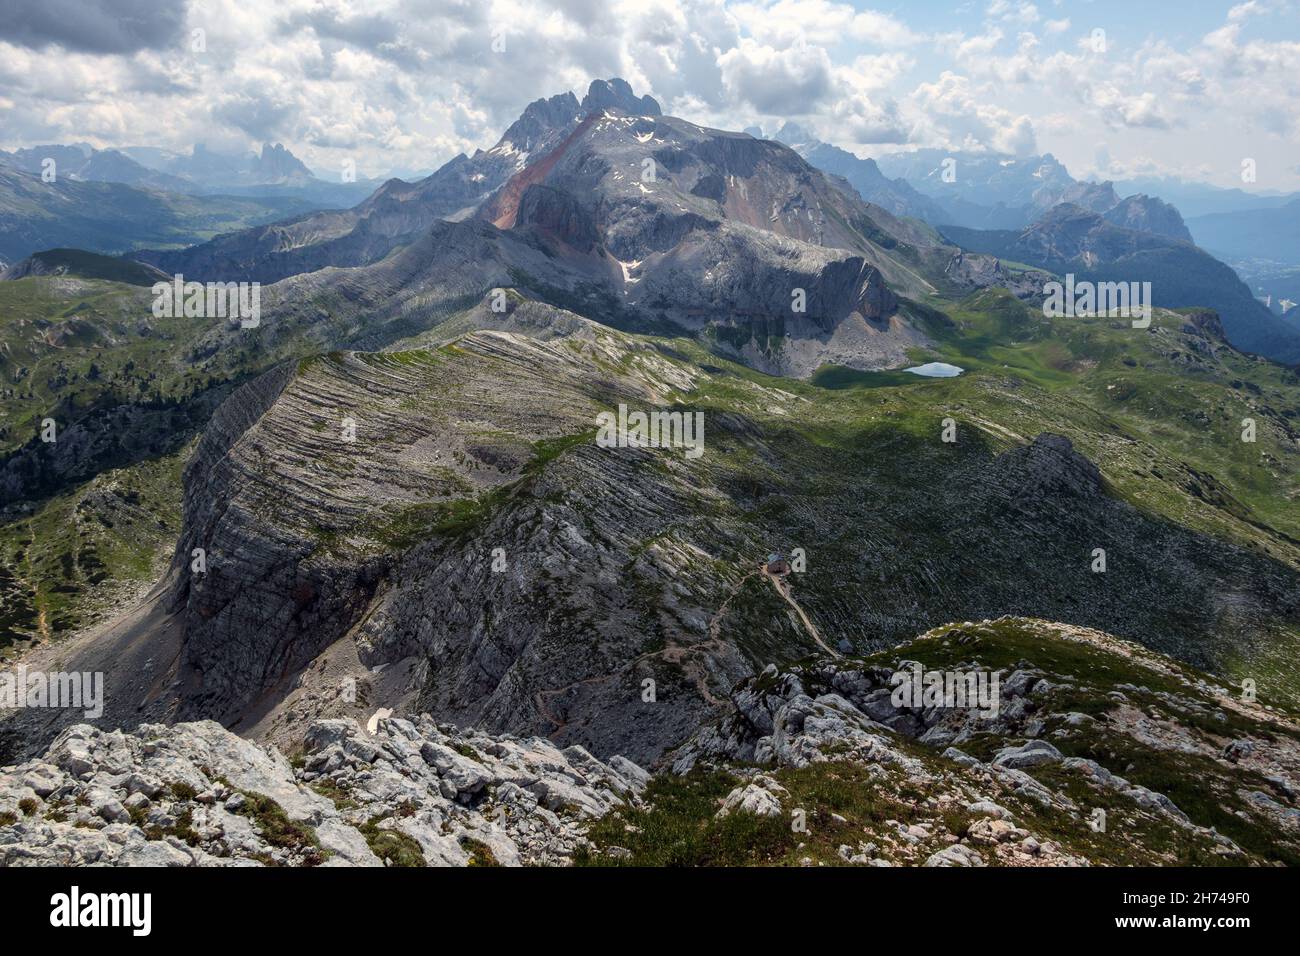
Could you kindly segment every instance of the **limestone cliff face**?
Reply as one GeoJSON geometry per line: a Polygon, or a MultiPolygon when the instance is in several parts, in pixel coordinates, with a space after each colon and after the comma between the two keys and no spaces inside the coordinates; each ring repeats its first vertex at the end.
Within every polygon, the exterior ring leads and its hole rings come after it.
{"type": "Polygon", "coordinates": [[[280,369],[242,389],[217,418],[186,473],[185,532],[177,551],[173,605],[185,623],[182,713],[237,721],[266,696],[284,695],[296,673],[334,642],[348,634],[367,667],[417,658],[428,678],[415,690],[423,704],[439,713],[513,730],[532,726],[609,751],[619,746],[651,755],[682,736],[708,710],[705,666],[733,679],[748,671],[736,649],[724,647],[661,674],[657,658],[693,652],[665,647],[707,641],[705,621],[716,575],[672,582],[673,570],[700,557],[652,548],[643,558],[643,591],[615,584],[633,554],[690,506],[683,463],[660,475],[640,449],[601,449],[594,444],[596,413],[619,400],[650,409],[666,399],[666,386],[689,386],[688,373],[580,321],[577,334],[550,344],[512,334],[476,332],[446,351],[337,355],[294,370],[280,369]],[[674,703],[658,708],[641,701],[641,680],[655,676],[674,703]],[[604,363],[632,357],[641,374],[609,376],[604,363]],[[206,552],[206,572],[189,568],[195,547],[206,552]],[[345,440],[344,418],[355,423],[355,441],[345,440]]]}
{"type": "MultiPolygon", "coordinates": [[[[173,564],[169,604],[182,618],[186,636],[185,677],[194,684],[197,712],[212,712],[230,720],[229,702],[246,709],[260,692],[307,662],[358,613],[366,598],[352,589],[332,587],[328,572],[301,563],[314,549],[285,519],[310,526],[310,510],[331,507],[320,486],[304,473],[294,482],[273,482],[264,465],[272,443],[291,438],[285,433],[267,437],[266,413],[282,399],[293,400],[285,392],[297,375],[292,364],[284,364],[236,391],[214,416],[185,471],[184,523],[173,564]]],[[[302,421],[305,430],[315,423],[302,421]]]]}
{"type": "MultiPolygon", "coordinates": [[[[506,314],[484,311],[473,323],[493,324],[438,349],[334,354],[276,371],[240,390],[218,414],[186,474],[185,527],[175,561],[172,606],[183,624],[179,717],[212,717],[244,729],[271,713],[290,721],[378,706],[414,708],[497,732],[534,733],[651,763],[715,710],[735,681],[773,661],[798,659],[823,643],[876,648],[937,622],[1011,611],[1108,628],[1203,667],[1222,667],[1226,647],[1254,647],[1300,607],[1296,575],[1267,557],[1156,519],[1111,495],[1099,470],[1063,436],[1024,437],[966,421],[959,449],[883,425],[824,421],[810,400],[693,362],[658,341],[629,336],[541,304],[512,298],[506,314]],[[678,448],[599,447],[596,415],[619,406],[704,413],[705,449],[697,459],[678,448]],[[785,596],[756,572],[761,555],[807,541],[815,551],[814,572],[792,575],[785,596]],[[335,662],[343,648],[361,701],[342,711],[335,662]],[[1107,549],[1108,573],[1091,570],[1092,546],[1107,549]],[[825,429],[850,429],[855,438],[826,444],[825,429]],[[206,571],[190,569],[194,548],[205,549],[206,571]],[[1012,446],[995,452],[986,434],[1012,446]]],[[[1186,470],[1162,476],[1232,514],[1240,510],[1210,477],[1186,470]]]]}

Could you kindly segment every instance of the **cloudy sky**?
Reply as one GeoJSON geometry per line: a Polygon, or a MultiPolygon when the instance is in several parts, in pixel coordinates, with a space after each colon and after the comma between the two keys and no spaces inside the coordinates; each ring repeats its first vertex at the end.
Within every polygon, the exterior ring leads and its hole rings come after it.
{"type": "Polygon", "coordinates": [[[363,176],[430,171],[460,151],[489,146],[530,100],[570,89],[582,94],[592,78],[619,75],[658,98],[667,112],[710,126],[772,130],[788,117],[861,156],[918,146],[1054,154],[1077,176],[1164,174],[1240,187],[1242,159],[1255,159],[1258,189],[1300,190],[1300,0],[965,0],[891,0],[874,5],[821,0],[0,0],[0,147],[83,141],[98,146],[156,145],[187,152],[195,141],[228,150],[281,141],[325,176],[351,158],[363,176]]]}

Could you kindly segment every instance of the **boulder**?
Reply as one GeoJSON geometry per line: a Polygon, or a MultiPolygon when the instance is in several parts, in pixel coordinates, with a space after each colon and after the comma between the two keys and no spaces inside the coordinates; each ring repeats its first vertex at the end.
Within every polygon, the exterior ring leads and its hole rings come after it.
{"type": "Polygon", "coordinates": [[[723,801],[722,808],[715,814],[719,818],[725,818],[734,812],[745,813],[761,817],[780,817],[783,813],[780,799],[770,790],[758,784],[750,783],[732,790],[723,801]]]}
{"type": "Polygon", "coordinates": [[[1058,763],[1064,759],[1062,754],[1054,745],[1042,740],[1031,740],[1018,747],[1004,748],[996,754],[992,762],[996,766],[1011,769],[1022,769],[1050,763],[1058,763]]]}
{"type": "Polygon", "coordinates": [[[971,847],[958,843],[949,846],[933,854],[926,859],[923,865],[927,867],[985,867],[986,863],[981,855],[971,847]]]}

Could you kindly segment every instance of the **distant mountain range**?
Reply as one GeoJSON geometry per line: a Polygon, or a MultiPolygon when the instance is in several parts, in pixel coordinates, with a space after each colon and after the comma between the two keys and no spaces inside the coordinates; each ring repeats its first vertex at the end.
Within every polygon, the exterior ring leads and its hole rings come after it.
{"type": "Polygon", "coordinates": [[[936,225],[951,225],[981,229],[1019,229],[1027,226],[1052,207],[1067,202],[1099,214],[1115,224],[1184,241],[1193,240],[1177,208],[1145,193],[1121,197],[1111,182],[1092,183],[1075,180],[1051,154],[1019,158],[993,154],[948,153],[939,149],[887,155],[880,160],[882,170],[912,185],[940,208],[931,220],[936,225]]]}
{"type": "Polygon", "coordinates": [[[1185,217],[1195,218],[1217,213],[1276,208],[1300,198],[1300,193],[1280,193],[1272,191],[1247,190],[1240,188],[1223,188],[1204,183],[1190,182],[1174,177],[1146,177],[1115,181],[1116,187],[1122,194],[1145,193],[1158,196],[1178,207],[1185,217]]]}
{"type": "Polygon", "coordinates": [[[946,226],[944,235],[966,248],[1039,267],[1058,274],[1072,272],[1077,279],[1101,282],[1151,282],[1153,304],[1167,308],[1202,306],[1217,310],[1230,341],[1242,350],[1264,355],[1287,364],[1300,364],[1300,333],[1291,325],[1272,315],[1231,268],[1188,241],[1115,223],[1112,218],[1069,202],[1054,206],[1023,230],[977,230],[946,226]]]}
{"type": "Polygon", "coordinates": [[[261,195],[290,194],[333,208],[350,206],[371,194],[380,182],[362,177],[345,182],[342,169],[329,176],[322,176],[311,170],[287,148],[278,143],[266,143],[258,153],[230,154],[212,150],[197,143],[190,154],[178,154],[147,147],[127,147],[122,152],[143,166],[180,179],[202,192],[238,195],[261,195]]]}
{"type": "Polygon", "coordinates": [[[1170,177],[1091,183],[1076,181],[1051,154],[1027,157],[967,153],[928,149],[886,154],[873,161],[820,142],[801,129],[787,125],[775,137],[791,144],[814,165],[847,179],[867,200],[940,226],[951,225],[979,229],[1024,229],[1057,203],[1072,203],[1100,214],[1116,225],[1195,243],[1212,254],[1235,264],[1252,262],[1300,266],[1300,194],[1258,193],[1188,182],[1170,177]],[[951,182],[944,180],[945,169],[950,169],[951,182]]]}
{"type": "MultiPolygon", "coordinates": [[[[859,193],[862,198],[887,210],[896,215],[917,218],[933,224],[945,222],[948,217],[942,206],[917,190],[903,178],[887,178],[874,160],[860,158],[846,150],[819,141],[803,128],[793,123],[785,123],[772,138],[791,147],[810,163],[825,172],[843,179],[859,193]]],[[[761,130],[754,130],[758,135],[762,136],[761,130]]]]}
{"type": "Polygon", "coordinates": [[[997,154],[956,153],[933,149],[923,149],[912,152],[888,154],[879,158],[880,169],[887,176],[903,179],[941,206],[945,225],[999,229],[1023,227],[1060,199],[1065,192],[1080,185],[1051,154],[1028,157],[1014,157],[997,154]]]}
{"type": "Polygon", "coordinates": [[[207,150],[200,144],[187,156],[153,148],[95,149],[85,144],[52,144],[0,153],[0,264],[13,263],[31,253],[55,247],[81,248],[103,253],[120,253],[146,246],[158,248],[189,245],[250,225],[277,221],[304,211],[352,206],[371,194],[378,183],[364,180],[349,183],[323,181],[281,144],[265,144],[260,152],[239,156],[207,150]]]}
{"type": "Polygon", "coordinates": [[[182,246],[201,241],[216,234],[288,216],[316,205],[294,195],[247,197],[193,195],[110,182],[86,181],[63,175],[50,182],[10,165],[0,165],[0,263],[11,264],[37,251],[63,247],[79,248],[104,253],[121,253],[144,246],[182,246]]]}
{"type": "Polygon", "coordinates": [[[150,148],[127,147],[123,152],[143,166],[177,176],[208,189],[235,186],[280,185],[302,185],[317,179],[316,175],[284,146],[278,143],[263,145],[260,153],[228,154],[210,150],[202,144],[197,144],[189,155],[172,153],[150,148]]]}
{"type": "Polygon", "coordinates": [[[39,176],[52,176],[56,180],[61,177],[77,181],[110,182],[148,189],[190,192],[193,185],[185,180],[144,166],[117,150],[96,150],[84,144],[64,145],[53,144],[15,150],[11,152],[0,151],[0,166],[6,166],[39,176]]]}
{"type": "Polygon", "coordinates": [[[1300,196],[1278,207],[1266,207],[1208,214],[1190,219],[1188,224],[1198,244],[1215,253],[1231,259],[1258,259],[1300,265],[1300,196]]]}
{"type": "Polygon", "coordinates": [[[44,145],[0,152],[0,165],[41,176],[52,160],[56,175],[79,181],[118,183],[139,188],[191,194],[215,194],[296,198],[320,207],[339,207],[352,205],[369,195],[378,183],[365,179],[345,183],[341,172],[334,180],[319,177],[282,144],[263,144],[260,153],[232,154],[217,152],[198,143],[188,155],[151,147],[129,147],[98,150],[86,144],[44,145]]]}
{"type": "Polygon", "coordinates": [[[353,210],[323,212],[223,236],[184,250],[134,253],[162,270],[219,279],[274,282],[331,266],[352,268],[284,284],[285,304],[301,298],[345,316],[372,306],[372,333],[380,316],[399,316],[408,325],[463,289],[517,285],[618,328],[671,328],[700,337],[757,368],[805,377],[827,362],[864,369],[904,358],[906,348],[924,338],[908,320],[899,297],[921,298],[937,291],[1025,283],[984,257],[964,254],[925,225],[864,203],[852,189],[816,170],[786,145],[664,117],[656,103],[617,81],[596,81],[581,102],[571,92],[532,103],[491,149],[456,158],[415,184],[393,179],[353,210]],[[795,288],[804,297],[791,306],[795,288]]]}
{"type": "Polygon", "coordinates": [[[1189,242],[1193,239],[1176,207],[1144,193],[1121,199],[1113,184],[1079,182],[1050,154],[1025,159],[985,154],[947,153],[936,149],[884,156],[879,163],[817,140],[801,127],[787,123],[773,137],[791,146],[817,168],[843,178],[865,199],[898,215],[911,216],[940,227],[950,225],[983,229],[1013,229],[1027,226],[1056,204],[1072,203],[1102,215],[1117,225],[1189,242]]]}
{"type": "MultiPolygon", "coordinates": [[[[1142,193],[1121,198],[1113,183],[1077,182],[1051,154],[1027,158],[924,150],[886,155],[877,162],[818,141],[803,129],[788,123],[775,134],[815,166],[844,180],[866,199],[898,214],[924,219],[961,247],[1054,272],[1073,271],[1079,277],[1099,281],[1152,281],[1155,303],[1164,307],[1203,306],[1219,309],[1228,337],[1240,348],[1290,363],[1300,362],[1300,339],[1294,322],[1278,320],[1231,268],[1195,246],[1192,232],[1174,205],[1142,193]]],[[[1199,243],[1234,259],[1264,248],[1279,256],[1300,258],[1300,235],[1292,206],[1207,217],[1197,221],[1199,243]]]]}

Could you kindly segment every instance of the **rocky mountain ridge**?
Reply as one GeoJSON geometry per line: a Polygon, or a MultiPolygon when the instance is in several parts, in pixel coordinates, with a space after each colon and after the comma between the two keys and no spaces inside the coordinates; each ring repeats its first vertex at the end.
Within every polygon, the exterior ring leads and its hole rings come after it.
{"type": "Polygon", "coordinates": [[[726,713],[703,726],[652,775],[621,756],[600,761],[581,747],[503,736],[376,712],[365,726],[340,718],[313,722],[286,757],[209,722],[142,726],[129,733],[73,725],[40,757],[0,770],[0,862],[5,865],[328,866],[518,865],[1068,866],[1111,865],[1288,865],[1300,860],[1300,729],[1294,713],[1258,703],[1176,662],[1101,632],[1038,620],[1005,617],[943,626],[869,658],[819,658],[768,668],[731,688],[726,713]],[[913,666],[929,671],[999,674],[992,710],[897,699],[894,675],[913,666]]]}
{"type": "Polygon", "coordinates": [[[357,206],[346,210],[314,213],[263,228],[231,234],[185,250],[142,254],[141,258],[169,271],[200,275],[209,280],[240,280],[269,282],[331,266],[358,266],[376,262],[400,245],[411,242],[441,218],[463,216],[535,156],[543,155],[561,141],[589,110],[611,108],[659,111],[653,99],[636,97],[623,81],[595,81],[581,104],[571,92],[532,102],[490,150],[457,156],[429,176],[412,184],[391,178],[357,206]]]}
{"type": "Polygon", "coordinates": [[[1010,617],[939,627],[896,649],[858,661],[812,661],[789,668],[771,667],[731,691],[732,712],[676,752],[671,774],[655,778],[639,806],[619,808],[593,826],[597,859],[622,842],[616,863],[659,864],[676,850],[679,863],[899,866],[1294,865],[1300,845],[1300,728],[1293,714],[1257,704],[1195,672],[1099,631],[1010,617]],[[995,713],[943,703],[898,703],[894,677],[915,664],[932,673],[996,672],[1002,676],[995,713]],[[715,793],[717,812],[701,811],[715,793]]]}
{"type": "MultiPolygon", "coordinates": [[[[441,347],[330,355],[280,367],[238,390],[214,417],[187,468],[182,530],[151,628],[158,637],[174,633],[176,666],[110,707],[113,721],[214,717],[262,738],[291,742],[316,717],[355,716],[368,704],[416,710],[497,732],[537,734],[646,762],[678,743],[718,707],[727,686],[771,662],[815,652],[821,639],[790,612],[792,599],[817,629],[860,649],[881,646],[926,622],[1010,609],[1106,627],[1211,669],[1258,658],[1295,615],[1297,578],[1276,535],[1253,550],[1144,513],[1113,490],[1126,471],[1103,473],[1069,440],[1017,419],[1047,399],[1007,394],[1003,382],[987,382],[988,395],[1015,402],[1016,412],[960,411],[968,439],[954,448],[937,441],[941,420],[889,400],[833,402],[813,387],[747,377],[683,343],[629,335],[514,295],[501,315],[484,302],[465,333],[441,347]],[[602,449],[594,443],[596,415],[620,404],[705,414],[708,454],[692,461],[679,449],[602,449]],[[780,593],[755,572],[759,557],[780,542],[821,541],[815,575],[794,575],[780,593]],[[1120,572],[1114,579],[1094,573],[1076,541],[1103,543],[1120,572]],[[1011,576],[982,559],[989,548],[1012,548],[1024,561],[1011,576]],[[345,677],[367,690],[363,703],[348,704],[338,692],[345,677]],[[866,561],[880,586],[865,592],[839,583],[860,578],[866,561]],[[708,520],[684,524],[674,517],[707,501],[708,520]],[[1036,437],[1024,439],[986,423],[990,413],[1036,437]],[[896,535],[901,526],[922,529],[926,549],[896,535]],[[841,520],[862,531],[848,540],[835,534],[841,520]],[[658,704],[641,699],[645,680],[655,682],[658,704]]],[[[1159,457],[1145,489],[1161,489],[1250,535],[1247,512],[1209,476],[1159,457]]],[[[1224,362],[1213,319],[1194,316],[1155,334],[1154,346],[1201,364],[1224,362]]],[[[1100,427],[1075,439],[1124,449],[1135,465],[1156,450],[1100,427]]],[[[101,640],[139,646],[142,636],[128,628],[101,640]]],[[[59,728],[26,726],[29,747],[59,728]]]]}
{"type": "Polygon", "coordinates": [[[42,758],[0,771],[0,866],[378,866],[551,865],[565,863],[584,841],[584,822],[638,797],[649,777],[622,757],[603,764],[577,746],[561,751],[543,739],[494,738],[435,724],[426,716],[413,720],[379,717],[367,731],[351,721],[323,721],[309,728],[301,758],[293,764],[280,752],[243,740],[212,721],[143,726],[129,735],[77,724],[62,733],[42,758]]]}

